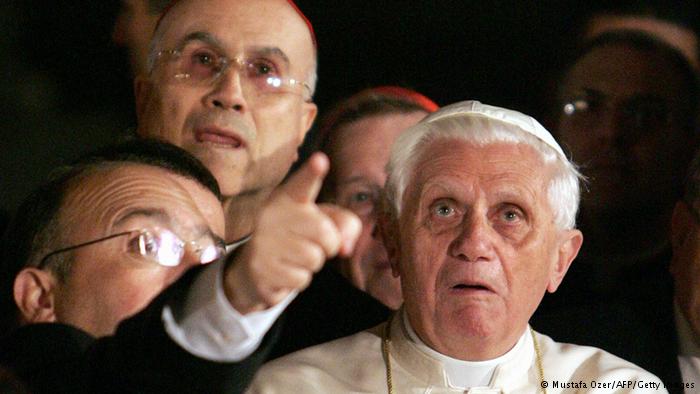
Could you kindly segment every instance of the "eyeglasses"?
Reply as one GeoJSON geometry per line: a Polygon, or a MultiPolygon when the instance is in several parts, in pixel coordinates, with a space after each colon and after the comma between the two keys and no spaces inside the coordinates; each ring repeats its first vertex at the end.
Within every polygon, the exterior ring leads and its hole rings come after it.
{"type": "Polygon", "coordinates": [[[310,99],[312,89],[303,81],[281,76],[274,62],[262,56],[258,56],[250,58],[229,58],[208,47],[190,44],[186,46],[181,50],[175,49],[161,51],[157,53],[157,58],[165,60],[174,65],[175,69],[174,79],[196,85],[213,85],[224,75],[229,67],[233,66],[238,70],[242,92],[245,97],[256,97],[260,95],[286,93],[302,94],[305,89],[310,99]]]}
{"type": "Polygon", "coordinates": [[[182,240],[170,230],[154,227],[117,233],[105,237],[52,251],[43,257],[37,267],[41,269],[48,265],[50,257],[61,253],[120,237],[129,236],[127,252],[141,256],[162,266],[171,267],[178,266],[182,261],[189,246],[195,254],[200,264],[205,264],[216,260],[225,254],[225,242],[221,239],[210,233],[206,235],[199,240],[186,242],[182,240]]]}
{"type": "MultiPolygon", "coordinates": [[[[620,103],[619,108],[621,119],[625,126],[633,130],[644,132],[655,131],[667,126],[675,119],[676,114],[670,107],[668,102],[662,98],[654,97],[643,97],[631,97],[620,103]]],[[[586,95],[582,97],[578,97],[565,101],[562,106],[562,112],[568,117],[585,125],[595,126],[599,124],[605,111],[613,110],[612,104],[608,98],[602,95],[586,95]]]]}

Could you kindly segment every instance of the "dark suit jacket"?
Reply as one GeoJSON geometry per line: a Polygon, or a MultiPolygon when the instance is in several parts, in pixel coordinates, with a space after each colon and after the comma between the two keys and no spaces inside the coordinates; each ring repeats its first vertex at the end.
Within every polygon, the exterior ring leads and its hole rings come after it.
{"type": "Polygon", "coordinates": [[[650,296],[626,297],[610,303],[564,309],[546,314],[536,314],[531,321],[533,327],[558,341],[598,347],[634,363],[658,376],[665,383],[669,393],[684,393],[681,387],[682,379],[677,358],[678,341],[673,310],[673,290],[670,275],[665,271],[652,276],[654,282],[652,289],[644,289],[650,296]]]}
{"type": "Polygon", "coordinates": [[[239,393],[244,391],[275,341],[278,329],[277,325],[273,326],[261,345],[254,354],[238,363],[221,363],[208,361],[189,354],[170,339],[164,329],[161,317],[162,309],[166,302],[181,299],[197,272],[191,272],[162,294],[143,311],[121,323],[114,336],[96,339],[75,328],[59,324],[42,324],[25,326],[15,332],[0,344],[0,363],[12,371],[27,384],[32,393],[239,393]]]}
{"type": "Polygon", "coordinates": [[[386,321],[392,311],[371,296],[355,287],[327,263],[321,271],[315,275],[309,287],[297,296],[281,317],[282,323],[282,330],[279,339],[270,353],[270,359],[304,348],[353,334],[386,321]]]}

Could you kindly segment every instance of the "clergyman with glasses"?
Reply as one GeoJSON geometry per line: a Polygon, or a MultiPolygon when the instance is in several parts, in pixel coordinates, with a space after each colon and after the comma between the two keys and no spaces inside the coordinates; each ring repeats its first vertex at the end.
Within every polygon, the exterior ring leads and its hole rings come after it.
{"type": "Polygon", "coordinates": [[[254,305],[244,300],[234,306],[243,313],[270,309],[274,306],[292,304],[285,312],[287,322],[294,320],[305,328],[303,334],[295,330],[285,331],[274,356],[311,344],[315,344],[365,329],[384,320],[388,312],[378,301],[368,300],[360,290],[342,281],[338,287],[311,284],[312,276],[295,270],[277,271],[271,265],[280,260],[311,261],[318,270],[329,255],[327,250],[295,248],[288,237],[256,237],[263,225],[270,229],[285,228],[300,236],[308,237],[310,233],[337,236],[339,230],[333,223],[336,209],[322,204],[312,211],[318,226],[302,226],[278,204],[271,204],[269,199],[298,157],[297,151],[316,116],[317,108],[312,99],[316,85],[316,41],[311,24],[292,0],[177,0],[166,10],[155,31],[149,56],[149,72],[136,78],[137,135],[165,140],[185,149],[202,161],[217,179],[221,187],[226,224],[225,240],[232,250],[236,244],[233,268],[255,267],[254,275],[277,277],[284,275],[310,287],[298,296],[287,288],[263,289],[239,280],[236,286],[248,289],[251,299],[262,295],[268,302],[254,305]],[[364,314],[366,303],[379,313],[364,314]],[[281,212],[276,217],[264,216],[265,211],[281,212]]]}
{"type": "MultiPolygon", "coordinates": [[[[273,325],[277,315],[241,316],[231,300],[245,296],[246,289],[233,286],[230,277],[233,267],[225,264],[224,219],[217,181],[195,157],[178,147],[158,141],[134,140],[90,155],[60,170],[25,201],[8,231],[3,250],[3,303],[14,301],[14,308],[4,308],[7,315],[13,315],[20,326],[0,344],[0,363],[22,378],[33,392],[238,392],[244,389],[274,341],[263,337],[273,325]]],[[[305,166],[278,192],[278,198],[313,202],[315,196],[308,196],[309,184],[321,186],[318,171],[312,166],[305,166]]],[[[295,288],[298,284],[280,275],[274,283],[264,283],[252,275],[245,278],[251,286],[295,288]]],[[[338,244],[336,251],[348,247],[338,244]]]]}
{"type": "Polygon", "coordinates": [[[267,364],[258,372],[249,392],[254,393],[526,393],[585,392],[589,393],[666,392],[657,377],[634,365],[597,348],[559,343],[529,327],[528,322],[546,292],[556,291],[583,242],[582,232],[575,228],[580,175],[547,130],[533,118],[514,111],[469,101],[443,107],[402,133],[393,145],[387,169],[385,212],[380,226],[392,267],[400,275],[404,304],[386,323],[360,333],[300,351],[267,364]]]}
{"type": "Polygon", "coordinates": [[[137,77],[136,84],[138,125],[137,133],[142,136],[158,137],[183,148],[201,160],[218,180],[224,197],[224,208],[227,219],[226,242],[233,242],[251,234],[258,209],[282,180],[297,157],[297,149],[316,116],[317,109],[312,100],[316,77],[316,49],[313,34],[302,15],[287,0],[178,0],[163,15],[152,40],[148,74],[137,77]]]}

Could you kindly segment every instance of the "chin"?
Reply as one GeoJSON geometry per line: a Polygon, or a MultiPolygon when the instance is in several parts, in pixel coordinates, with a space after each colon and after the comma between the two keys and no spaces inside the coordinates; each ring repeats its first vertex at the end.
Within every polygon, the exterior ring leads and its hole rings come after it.
{"type": "Polygon", "coordinates": [[[237,195],[243,191],[243,175],[237,166],[228,166],[219,162],[209,162],[202,160],[203,164],[209,169],[216,179],[223,196],[233,196],[237,195]]]}
{"type": "Polygon", "coordinates": [[[499,328],[503,328],[504,325],[498,314],[480,307],[468,307],[453,312],[450,316],[450,326],[466,338],[486,338],[496,333],[499,328]]]}
{"type": "Polygon", "coordinates": [[[219,177],[216,177],[221,191],[222,196],[227,197],[231,197],[236,196],[240,194],[244,191],[242,186],[240,182],[234,181],[228,182],[224,180],[224,181],[219,180],[219,177]]]}

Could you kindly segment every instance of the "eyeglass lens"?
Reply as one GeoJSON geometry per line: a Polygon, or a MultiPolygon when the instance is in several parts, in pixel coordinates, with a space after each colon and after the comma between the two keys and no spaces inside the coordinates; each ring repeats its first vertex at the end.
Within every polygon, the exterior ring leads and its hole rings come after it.
{"type": "Polygon", "coordinates": [[[211,262],[219,258],[223,253],[223,247],[209,235],[196,242],[185,243],[171,231],[157,228],[153,229],[140,231],[135,239],[129,244],[134,245],[138,248],[133,251],[161,265],[170,267],[179,265],[184,257],[187,244],[191,244],[199,259],[199,262],[203,264],[211,262]]]}
{"type": "MultiPolygon", "coordinates": [[[[670,120],[670,115],[668,103],[664,99],[656,97],[639,97],[635,96],[627,99],[620,103],[619,109],[621,118],[627,126],[637,130],[654,131],[668,124],[670,120]]],[[[611,105],[605,97],[591,96],[593,97],[578,97],[564,103],[562,109],[565,115],[577,119],[581,122],[591,122],[592,126],[599,122],[603,115],[604,111],[614,110],[611,105]]]]}
{"type": "Polygon", "coordinates": [[[262,55],[249,56],[243,59],[230,59],[203,43],[193,42],[178,51],[169,51],[170,60],[174,62],[176,69],[175,77],[179,80],[195,84],[211,84],[215,82],[226,72],[229,67],[235,67],[239,74],[239,78],[244,95],[272,93],[299,93],[303,86],[302,82],[282,76],[282,71],[276,60],[271,57],[267,58],[262,55]]]}

